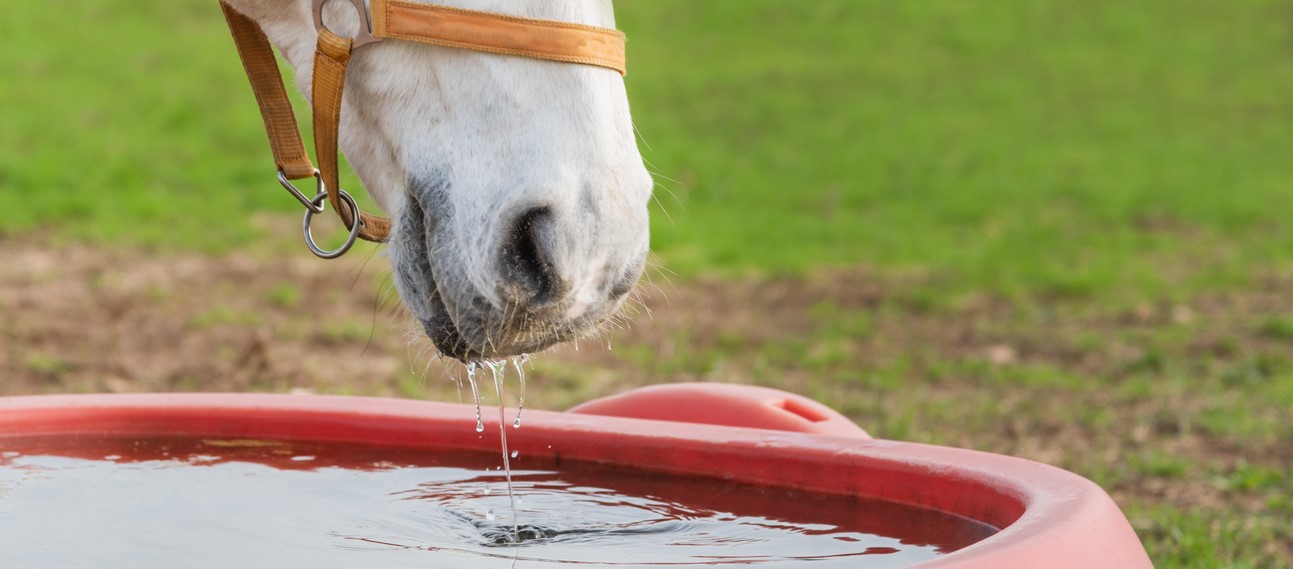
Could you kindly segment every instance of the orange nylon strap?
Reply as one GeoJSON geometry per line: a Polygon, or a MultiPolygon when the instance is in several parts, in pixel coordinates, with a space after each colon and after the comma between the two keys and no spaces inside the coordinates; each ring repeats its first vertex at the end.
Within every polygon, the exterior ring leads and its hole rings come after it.
{"type": "MultiPolygon", "coordinates": [[[[340,37],[325,28],[318,30],[318,40],[314,63],[312,95],[315,152],[324,185],[333,208],[340,216],[348,229],[353,227],[354,215],[347,204],[342,203],[339,195],[338,156],[338,139],[340,116],[347,65],[350,58],[352,42],[349,38],[340,37]]],[[[383,242],[388,239],[391,225],[389,219],[359,212],[361,224],[358,236],[368,241],[383,242]]]]}
{"type": "Polygon", "coordinates": [[[257,23],[232,9],[223,0],[220,4],[233,36],[238,52],[258,103],[275,163],[288,179],[300,179],[314,176],[314,168],[309,159],[299,133],[298,125],[285,89],[273,51],[266,37],[257,23]]]}
{"type": "MultiPolygon", "coordinates": [[[[373,39],[391,38],[492,53],[603,67],[625,74],[625,36],[616,30],[555,21],[531,19],[396,0],[370,0],[373,39]]],[[[276,164],[288,179],[301,179],[315,174],[305,150],[273,51],[259,24],[220,2],[259,106],[276,164]]],[[[320,25],[314,66],[312,103],[316,153],[321,179],[332,206],[348,228],[353,228],[355,212],[340,197],[338,174],[338,135],[346,71],[353,45],[352,40],[338,36],[320,25]]],[[[359,238],[380,242],[388,240],[391,220],[359,212],[359,238]]]]}
{"type": "Polygon", "coordinates": [[[493,53],[605,67],[626,75],[624,34],[617,30],[557,21],[532,19],[397,0],[371,0],[373,36],[493,53]]]}

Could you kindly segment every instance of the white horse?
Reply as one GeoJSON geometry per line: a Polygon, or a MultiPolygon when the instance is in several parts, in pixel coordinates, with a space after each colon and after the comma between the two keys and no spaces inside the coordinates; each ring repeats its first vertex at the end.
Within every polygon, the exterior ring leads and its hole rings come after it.
{"type": "MultiPolygon", "coordinates": [[[[440,352],[464,360],[499,357],[535,351],[589,334],[616,312],[644,269],[648,245],[648,202],[653,184],[637,148],[622,77],[610,69],[394,41],[356,49],[347,78],[340,127],[340,146],[378,205],[396,221],[389,249],[398,292],[440,352]]],[[[234,9],[257,21],[294,70],[299,86],[308,98],[316,37],[310,0],[227,0],[234,9]]],[[[615,28],[610,0],[432,0],[438,5],[615,28]]],[[[325,6],[324,18],[330,29],[347,36],[359,31],[359,17],[348,3],[334,1],[325,6]]]]}

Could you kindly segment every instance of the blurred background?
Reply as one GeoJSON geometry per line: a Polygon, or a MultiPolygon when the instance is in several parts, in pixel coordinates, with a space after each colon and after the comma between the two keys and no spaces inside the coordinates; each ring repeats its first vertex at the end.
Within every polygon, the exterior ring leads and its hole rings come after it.
{"type": "MultiPolygon", "coordinates": [[[[1293,567],[1293,70],[1293,2],[1282,0],[991,0],[703,0],[619,0],[616,16],[630,38],[628,88],[644,154],[657,178],[652,228],[655,265],[641,288],[632,323],[598,340],[535,355],[526,406],[554,409],[649,383],[700,380],[768,385],[808,395],[838,408],[878,437],[969,447],[1041,460],[1085,475],[1108,489],[1132,521],[1158,567],[1293,567]]],[[[0,395],[111,391],[291,391],[462,400],[462,366],[438,360],[398,305],[380,247],[366,246],[333,263],[313,258],[299,242],[299,205],[276,186],[258,113],[215,0],[49,0],[10,3],[0,25],[0,395]]]]}

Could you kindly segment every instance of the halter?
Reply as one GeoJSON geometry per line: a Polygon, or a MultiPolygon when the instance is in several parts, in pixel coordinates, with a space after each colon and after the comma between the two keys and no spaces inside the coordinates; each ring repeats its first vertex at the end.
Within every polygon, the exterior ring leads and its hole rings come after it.
{"type": "Polygon", "coordinates": [[[306,207],[303,230],[307,246],[321,258],[338,258],[350,249],[357,237],[379,243],[389,239],[391,220],[360,212],[354,199],[338,186],[338,156],[337,143],[341,105],[347,65],[353,50],[389,39],[399,40],[499,54],[603,67],[625,74],[625,36],[617,30],[549,20],[539,20],[397,0],[370,0],[366,9],[363,0],[344,0],[353,5],[361,18],[360,32],[353,38],[341,37],[329,30],[321,19],[325,0],[313,0],[313,14],[318,37],[314,63],[312,98],[315,151],[319,170],[310,163],[272,48],[258,23],[236,11],[222,0],[221,5],[259,106],[276,166],[278,182],[306,207]],[[333,250],[322,250],[315,242],[310,231],[311,217],[324,211],[326,198],[350,232],[344,244],[333,250]],[[311,177],[316,179],[316,193],[311,199],[290,182],[311,177]]]}

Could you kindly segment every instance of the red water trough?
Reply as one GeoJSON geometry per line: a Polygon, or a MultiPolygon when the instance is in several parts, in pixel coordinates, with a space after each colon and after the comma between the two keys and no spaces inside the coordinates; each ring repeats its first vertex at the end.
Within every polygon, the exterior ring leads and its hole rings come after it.
{"type": "MultiPolygon", "coordinates": [[[[567,413],[527,411],[525,428],[512,431],[512,443],[534,455],[678,475],[699,476],[807,491],[868,497],[947,512],[1001,528],[994,536],[918,566],[922,568],[1152,568],[1151,562],[1123,514],[1101,488],[1073,473],[1027,460],[967,450],[875,439],[840,414],[806,398],[770,389],[718,384],[682,384],[646,388],[580,405],[567,413]]],[[[0,439],[42,435],[183,436],[302,440],[496,452],[497,439],[465,435],[463,425],[475,422],[473,406],[374,398],[245,394],[144,394],[140,395],[82,395],[0,398],[0,439]]]]}

